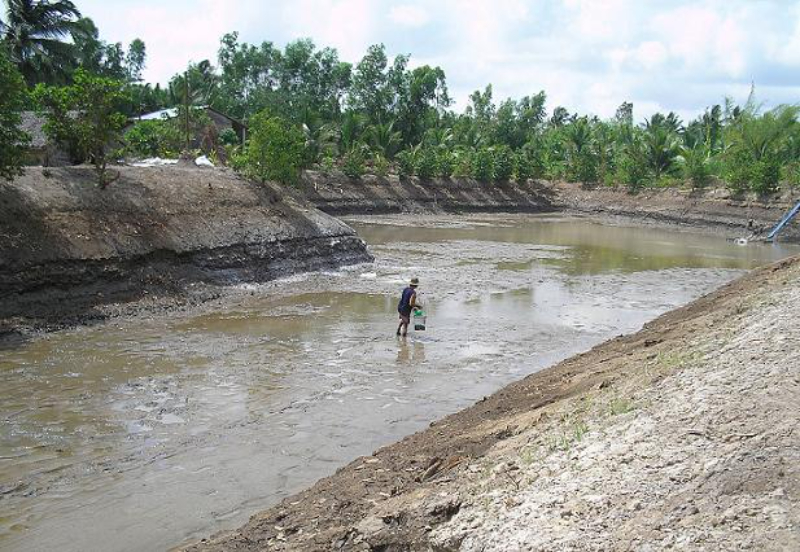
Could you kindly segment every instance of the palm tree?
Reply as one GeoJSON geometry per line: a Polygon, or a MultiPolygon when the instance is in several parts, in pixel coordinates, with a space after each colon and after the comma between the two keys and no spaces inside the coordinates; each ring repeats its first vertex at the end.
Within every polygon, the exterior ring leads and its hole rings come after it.
{"type": "Polygon", "coordinates": [[[390,122],[385,124],[378,123],[367,128],[365,132],[365,137],[373,152],[377,153],[388,159],[393,159],[395,155],[399,150],[402,144],[402,136],[400,132],[394,130],[394,122],[390,122]]]}
{"type": "Polygon", "coordinates": [[[6,0],[6,20],[0,23],[0,31],[14,61],[29,84],[45,81],[53,81],[61,78],[75,58],[73,45],[62,40],[74,31],[80,32],[75,25],[80,13],[71,0],[60,0],[52,2],[44,0],[6,0]]]}
{"type": "Polygon", "coordinates": [[[647,164],[653,172],[654,179],[658,181],[662,175],[669,172],[674,166],[676,159],[680,152],[680,145],[676,135],[670,130],[669,125],[657,124],[652,124],[648,122],[646,130],[644,134],[644,143],[646,154],[647,164]]]}

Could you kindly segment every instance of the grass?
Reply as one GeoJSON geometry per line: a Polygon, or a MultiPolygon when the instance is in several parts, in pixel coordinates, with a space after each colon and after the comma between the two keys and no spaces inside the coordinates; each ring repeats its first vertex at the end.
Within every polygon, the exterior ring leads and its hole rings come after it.
{"type": "Polygon", "coordinates": [[[609,404],[609,413],[613,416],[621,415],[626,414],[632,411],[636,408],[634,404],[631,400],[624,398],[617,397],[611,400],[609,404]]]}

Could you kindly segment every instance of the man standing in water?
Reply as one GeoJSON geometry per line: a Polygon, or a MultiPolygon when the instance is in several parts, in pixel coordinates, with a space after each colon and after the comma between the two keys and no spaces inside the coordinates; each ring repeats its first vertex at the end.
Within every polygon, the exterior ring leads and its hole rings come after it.
{"type": "Polygon", "coordinates": [[[396,335],[406,337],[410,321],[410,317],[413,310],[417,305],[417,298],[416,289],[419,285],[419,279],[415,277],[411,279],[409,286],[403,289],[400,301],[398,305],[398,310],[400,318],[400,323],[398,327],[396,335]]]}

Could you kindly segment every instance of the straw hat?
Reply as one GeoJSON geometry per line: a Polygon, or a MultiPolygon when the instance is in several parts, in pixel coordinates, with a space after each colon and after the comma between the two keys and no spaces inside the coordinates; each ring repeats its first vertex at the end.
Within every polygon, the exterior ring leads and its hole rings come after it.
{"type": "Polygon", "coordinates": [[[415,287],[417,287],[419,284],[419,279],[416,277],[415,277],[410,280],[410,286],[415,287]]]}

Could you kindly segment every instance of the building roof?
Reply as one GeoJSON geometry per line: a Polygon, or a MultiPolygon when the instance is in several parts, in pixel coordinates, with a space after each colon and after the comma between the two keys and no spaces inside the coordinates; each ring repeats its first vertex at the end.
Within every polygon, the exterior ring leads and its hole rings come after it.
{"type": "Polygon", "coordinates": [[[175,118],[178,114],[178,108],[167,108],[150,113],[144,114],[136,118],[136,120],[161,120],[175,118]]]}
{"type": "MultiPolygon", "coordinates": [[[[172,108],[168,108],[145,114],[130,119],[131,122],[151,120],[165,120],[174,118],[179,115],[177,106],[172,108]]],[[[197,106],[198,109],[203,109],[209,112],[212,112],[231,121],[231,122],[246,128],[246,125],[242,122],[209,106],[197,106]]]]}

